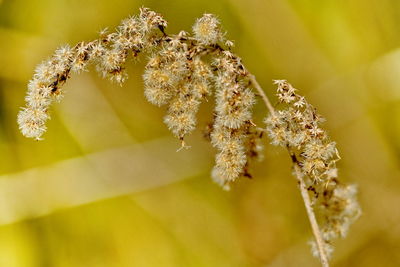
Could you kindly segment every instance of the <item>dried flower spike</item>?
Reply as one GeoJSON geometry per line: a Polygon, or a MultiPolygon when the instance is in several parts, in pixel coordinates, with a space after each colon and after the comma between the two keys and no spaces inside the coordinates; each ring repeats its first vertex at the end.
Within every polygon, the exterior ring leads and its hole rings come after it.
{"type": "Polygon", "coordinates": [[[328,266],[328,257],[333,249],[332,240],[338,237],[344,237],[350,225],[360,214],[360,208],[355,199],[356,187],[343,185],[337,178],[336,162],[340,159],[335,143],[330,140],[326,132],[321,126],[323,119],[296,89],[284,80],[276,80],[278,101],[284,108],[276,111],[270,101],[256,80],[243,65],[240,58],[232,52],[233,42],[226,40],[219,21],[214,15],[205,14],[193,24],[193,36],[183,31],[175,35],[168,35],[166,31],[167,23],[162,16],[146,8],[141,8],[139,16],[130,17],[122,21],[115,32],[101,31],[99,38],[90,42],[81,42],[72,47],[67,45],[57,49],[52,57],[38,66],[32,79],[29,83],[25,106],[18,115],[19,128],[24,136],[40,140],[46,129],[46,121],[50,119],[49,110],[53,101],[59,101],[63,95],[62,87],[72,73],[79,73],[86,70],[90,64],[95,66],[102,77],[121,84],[128,78],[125,65],[129,57],[135,58],[142,53],[148,54],[148,61],[143,75],[145,96],[151,104],[167,107],[164,122],[168,128],[182,143],[182,147],[186,147],[185,137],[194,131],[197,125],[196,115],[202,102],[213,96],[215,100],[214,116],[206,136],[217,151],[214,168],[211,175],[214,181],[227,190],[240,177],[251,177],[249,167],[252,160],[262,158],[262,138],[267,132],[272,144],[285,147],[290,154],[295,174],[316,241],[312,243],[314,255],[319,257],[323,266],[328,266]],[[265,121],[267,125],[266,129],[257,128],[252,119],[252,110],[257,96],[260,96],[270,113],[265,121]],[[315,215],[314,207],[322,220],[320,228],[315,215]]]}
{"type": "MultiPolygon", "coordinates": [[[[274,82],[278,86],[277,91],[277,95],[280,102],[286,107],[281,110],[275,111],[268,116],[265,121],[267,125],[267,132],[271,139],[271,144],[282,146],[287,148],[295,160],[294,164],[304,182],[308,190],[312,192],[312,197],[314,205],[318,210],[323,220],[323,224],[321,232],[321,239],[322,247],[328,259],[333,251],[332,241],[337,238],[345,236],[350,225],[358,218],[361,213],[360,208],[356,200],[356,189],[354,185],[348,186],[340,183],[337,177],[337,173],[336,162],[340,159],[335,142],[330,141],[327,132],[321,128],[321,124],[324,120],[308,102],[301,96],[297,94],[297,90],[290,84],[283,80],[278,80],[274,82]]],[[[313,240],[312,245],[313,254],[318,257],[322,257],[317,245],[313,240]]]]}

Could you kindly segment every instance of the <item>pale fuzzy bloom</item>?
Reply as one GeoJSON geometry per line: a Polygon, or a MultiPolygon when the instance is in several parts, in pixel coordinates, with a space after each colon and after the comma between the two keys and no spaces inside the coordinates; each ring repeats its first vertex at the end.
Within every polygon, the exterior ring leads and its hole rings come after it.
{"type": "Polygon", "coordinates": [[[73,49],[68,45],[64,45],[56,50],[54,56],[56,60],[62,64],[67,65],[72,61],[75,55],[75,53],[73,49]]]}
{"type": "Polygon", "coordinates": [[[125,55],[120,53],[120,51],[116,49],[112,49],[114,50],[105,50],[104,53],[101,58],[101,65],[99,66],[102,71],[103,76],[105,76],[114,70],[121,68],[121,65],[124,63],[125,59],[125,55]]]}
{"type": "Polygon", "coordinates": [[[188,69],[186,59],[181,53],[176,52],[171,55],[165,49],[158,54],[152,57],[146,67],[143,77],[145,85],[145,95],[150,102],[159,106],[167,104],[171,97],[177,93],[177,86],[180,81],[186,77],[188,69]],[[169,57],[165,57],[165,53],[169,55],[169,57]]]}
{"type": "Polygon", "coordinates": [[[95,61],[95,63],[100,63],[100,58],[104,56],[106,54],[106,50],[107,50],[105,46],[100,41],[96,41],[92,43],[91,58],[88,60],[93,61],[95,61]]]}
{"type": "Polygon", "coordinates": [[[100,72],[103,78],[107,78],[111,81],[113,81],[121,85],[127,78],[127,74],[124,66],[127,56],[126,52],[122,51],[118,49],[107,50],[107,49],[102,50],[102,48],[97,46],[98,51],[95,52],[101,53],[99,57],[94,60],[98,63],[96,67],[97,71],[100,72]]]}
{"type": "MultiPolygon", "coordinates": [[[[121,32],[127,34],[131,34],[129,35],[135,34],[141,30],[141,21],[138,17],[134,16],[132,16],[122,21],[120,26],[118,27],[121,32]]],[[[99,34],[102,35],[107,35],[105,34],[99,34]]]]}
{"type": "Polygon", "coordinates": [[[327,160],[334,156],[336,153],[336,146],[335,142],[324,142],[321,140],[317,139],[313,139],[309,142],[305,144],[304,149],[303,156],[310,159],[315,158],[324,159],[322,160],[327,160]]]}
{"type": "Polygon", "coordinates": [[[221,177],[224,177],[225,181],[231,182],[235,181],[242,173],[246,162],[246,156],[243,150],[243,146],[233,146],[237,144],[234,143],[230,144],[230,148],[226,148],[217,154],[216,159],[216,166],[221,177]]]}
{"type": "Polygon", "coordinates": [[[183,140],[184,136],[185,136],[190,133],[195,129],[196,123],[196,117],[194,112],[180,112],[182,113],[174,112],[170,112],[164,117],[164,121],[167,125],[170,131],[177,137],[182,140],[183,140]]]}
{"type": "Polygon", "coordinates": [[[192,69],[191,76],[194,92],[196,95],[197,93],[197,97],[203,97],[207,96],[211,94],[211,83],[214,79],[214,75],[209,65],[208,65],[198,57],[195,57],[190,65],[191,71],[192,69]]]}
{"type": "Polygon", "coordinates": [[[233,131],[230,129],[222,125],[217,119],[214,123],[214,127],[210,137],[211,137],[211,144],[219,150],[222,150],[230,144],[234,143],[238,146],[244,145],[243,144],[242,136],[243,137],[242,131],[238,130],[233,131]]]}
{"type": "Polygon", "coordinates": [[[217,121],[215,121],[213,125],[213,128],[211,134],[210,132],[210,137],[211,143],[213,146],[219,150],[223,149],[227,143],[229,141],[233,138],[232,135],[231,131],[217,121]]]}
{"type": "Polygon", "coordinates": [[[216,157],[216,163],[212,173],[212,178],[226,189],[229,189],[229,185],[227,188],[226,186],[233,182],[240,176],[243,174],[243,171],[247,161],[246,156],[243,145],[238,142],[234,140],[230,141],[228,140],[224,149],[219,152],[216,157]]]}
{"type": "Polygon", "coordinates": [[[141,26],[141,30],[146,33],[151,31],[161,29],[163,32],[163,29],[167,27],[167,21],[165,21],[161,15],[153,11],[152,11],[148,8],[144,7],[140,8],[140,14],[139,18],[140,18],[142,24],[141,26]]]}
{"type": "MultiPolygon", "coordinates": [[[[280,101],[288,104],[292,102],[298,97],[295,93],[298,90],[284,80],[275,80],[274,83],[279,86],[278,87],[277,91],[278,93],[277,95],[280,101]]],[[[298,103],[297,105],[294,106],[298,106],[298,103]]],[[[299,99],[300,101],[302,100],[300,99],[299,99]]]]}
{"type": "Polygon", "coordinates": [[[302,108],[306,104],[305,99],[304,97],[300,97],[297,101],[297,102],[294,103],[294,107],[298,108],[302,108]]]}
{"type": "Polygon", "coordinates": [[[92,48],[90,43],[88,44],[83,43],[85,42],[81,42],[81,43],[77,45],[75,49],[76,51],[74,56],[72,60],[71,70],[76,73],[81,73],[79,72],[85,71],[88,64],[88,60],[90,57],[91,50],[92,48]]]}
{"type": "Polygon", "coordinates": [[[223,88],[217,91],[216,100],[216,112],[218,116],[222,118],[223,125],[229,128],[233,129],[237,129],[241,127],[246,121],[250,120],[252,116],[251,111],[251,107],[255,104],[254,96],[253,92],[247,88],[243,88],[237,84],[233,84],[229,87],[223,88]]]}
{"type": "Polygon", "coordinates": [[[26,107],[19,112],[17,121],[22,134],[27,137],[33,138],[40,140],[42,135],[46,130],[45,122],[49,119],[47,112],[49,105],[55,100],[59,100],[62,96],[62,92],[59,88],[65,81],[68,77],[70,69],[73,53],[67,45],[56,50],[53,57],[42,63],[35,69],[35,73],[32,80],[29,82],[27,94],[25,98],[26,103],[26,107]]]}
{"type": "Polygon", "coordinates": [[[164,117],[164,121],[175,136],[183,141],[185,136],[189,134],[195,129],[196,123],[196,114],[203,98],[210,94],[210,87],[213,74],[209,66],[198,57],[188,60],[188,47],[177,38],[173,38],[170,42],[161,49],[158,53],[151,57],[146,67],[145,73],[143,76],[145,84],[145,95],[150,102],[159,106],[168,104],[167,115],[164,117]]]}
{"type": "Polygon", "coordinates": [[[216,157],[216,164],[213,170],[212,175],[213,180],[222,185],[224,189],[229,190],[229,184],[233,182],[241,176],[252,177],[249,173],[249,161],[254,159],[258,160],[262,160],[262,155],[263,145],[261,144],[262,132],[255,130],[255,128],[250,122],[245,124],[239,129],[231,129],[225,126],[218,120],[222,119],[217,117],[214,123],[214,127],[210,135],[212,145],[217,148],[219,152],[216,157]]]}
{"type": "Polygon", "coordinates": [[[30,106],[34,108],[42,107],[46,107],[51,104],[52,98],[51,100],[52,87],[48,86],[44,83],[37,79],[36,79],[29,81],[28,88],[28,92],[25,98],[25,100],[28,104],[30,106]]]}
{"type": "Polygon", "coordinates": [[[295,88],[284,80],[276,80],[275,82],[278,86],[277,90],[280,101],[288,106],[288,108],[276,112],[267,117],[265,121],[267,125],[266,130],[271,139],[271,143],[275,145],[288,146],[299,151],[299,163],[304,174],[309,176],[313,180],[317,182],[329,181],[329,177],[330,169],[335,169],[335,163],[339,158],[336,148],[336,143],[330,141],[326,132],[320,126],[323,119],[310,104],[306,101],[304,97],[297,94],[295,88]]]}
{"type": "Polygon", "coordinates": [[[193,94],[198,98],[202,98],[206,99],[206,97],[211,95],[211,86],[209,81],[207,80],[193,80],[192,83],[193,90],[193,94]]]}
{"type": "Polygon", "coordinates": [[[224,54],[224,56],[215,60],[214,65],[218,68],[219,72],[215,80],[216,90],[217,88],[216,97],[216,107],[215,109],[217,116],[221,118],[219,121],[225,126],[232,129],[239,129],[245,122],[250,120],[252,116],[251,109],[255,102],[254,94],[250,89],[245,86],[245,82],[243,80],[246,75],[241,64],[241,59],[234,56],[224,54]]]}
{"type": "Polygon", "coordinates": [[[214,81],[216,89],[216,100],[214,128],[211,134],[211,142],[219,151],[216,160],[216,165],[213,172],[213,179],[216,181],[223,181],[223,185],[231,182],[242,176],[251,176],[248,172],[248,160],[252,158],[256,158],[256,145],[258,149],[262,148],[249,140],[253,139],[250,129],[253,126],[251,122],[252,115],[251,110],[255,102],[254,94],[247,86],[247,73],[241,63],[241,60],[231,52],[225,50],[221,56],[215,59],[212,64],[217,70],[217,74],[214,81]],[[227,152],[225,147],[231,147],[235,144],[237,148],[236,155],[227,152]]]}
{"type": "Polygon", "coordinates": [[[148,101],[155,105],[160,106],[167,104],[170,99],[171,99],[175,92],[175,88],[174,88],[170,72],[163,69],[149,69],[145,71],[143,76],[145,87],[145,95],[148,101]]]}
{"type": "MultiPolygon", "coordinates": [[[[178,85],[174,86],[177,90],[177,95],[170,101],[167,113],[167,116],[165,116],[164,121],[175,136],[182,140],[195,129],[196,123],[196,115],[202,100],[204,97],[210,94],[210,81],[213,75],[209,67],[199,58],[195,58],[194,60],[185,64],[181,70],[172,69],[171,73],[183,75],[177,79],[178,85]]],[[[180,62],[183,59],[179,59],[180,62]]]]}
{"type": "Polygon", "coordinates": [[[56,78],[57,74],[55,71],[54,64],[55,63],[50,60],[43,62],[36,67],[34,76],[33,77],[41,82],[46,83],[50,83],[56,78]]]}
{"type": "Polygon", "coordinates": [[[356,199],[357,191],[357,187],[354,185],[345,185],[334,183],[332,186],[325,189],[323,196],[321,208],[322,212],[326,218],[325,223],[322,230],[324,234],[325,239],[329,240],[340,237],[342,238],[346,236],[350,226],[361,214],[361,210],[356,199]]]}
{"type": "Polygon", "coordinates": [[[23,135],[30,138],[34,138],[37,140],[41,140],[41,137],[46,130],[45,122],[50,118],[46,111],[41,108],[23,108],[18,115],[17,121],[19,125],[20,130],[23,135]]]}
{"type": "Polygon", "coordinates": [[[220,29],[220,23],[216,17],[214,15],[210,14],[204,14],[201,18],[197,19],[196,23],[193,26],[193,30],[194,36],[197,40],[206,45],[211,45],[223,40],[223,35],[220,29]]]}
{"type": "MultiPolygon", "coordinates": [[[[357,189],[355,185],[347,185],[339,184],[337,180],[333,180],[323,192],[323,198],[321,199],[318,207],[324,220],[321,231],[324,244],[324,248],[329,258],[334,250],[332,243],[334,239],[345,237],[351,224],[361,216],[361,209],[356,199],[357,189]]],[[[311,248],[314,256],[319,258],[319,253],[314,240],[311,243],[311,248]]]]}
{"type": "Polygon", "coordinates": [[[187,84],[179,87],[179,94],[175,98],[171,100],[168,107],[167,116],[165,116],[164,121],[175,136],[182,140],[186,135],[190,133],[195,129],[196,123],[196,114],[201,103],[200,99],[195,96],[192,92],[194,91],[191,84],[187,84]]]}
{"type": "Polygon", "coordinates": [[[211,93],[210,88],[213,75],[210,67],[197,56],[189,60],[193,55],[189,55],[189,47],[179,38],[174,37],[158,52],[150,58],[143,76],[145,84],[145,95],[150,102],[159,106],[168,104],[167,114],[164,118],[164,121],[175,136],[183,141],[185,136],[189,134],[195,129],[196,123],[196,114],[202,100],[211,93]]]}

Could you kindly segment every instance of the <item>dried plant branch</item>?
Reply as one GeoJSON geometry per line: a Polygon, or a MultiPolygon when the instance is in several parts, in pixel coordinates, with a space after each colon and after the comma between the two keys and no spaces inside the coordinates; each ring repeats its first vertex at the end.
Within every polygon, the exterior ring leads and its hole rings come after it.
{"type": "Polygon", "coordinates": [[[33,77],[28,86],[26,105],[18,114],[18,124],[23,135],[40,140],[46,129],[46,121],[50,118],[49,109],[52,102],[59,100],[63,94],[62,86],[69,78],[72,73],[78,73],[87,69],[88,65],[95,65],[98,72],[104,77],[121,84],[126,80],[127,76],[125,65],[129,57],[135,58],[141,53],[147,53],[149,57],[143,76],[145,89],[144,93],[148,101],[155,105],[167,107],[164,122],[171,131],[182,143],[182,148],[187,147],[184,140],[196,127],[196,117],[200,104],[213,94],[215,101],[214,120],[208,127],[206,136],[218,152],[215,159],[215,165],[212,171],[212,179],[227,191],[239,177],[251,177],[249,167],[252,160],[262,158],[262,138],[266,132],[271,139],[272,144],[286,147],[291,156],[294,171],[312,228],[316,242],[312,242],[313,254],[319,258],[323,266],[328,266],[328,258],[333,249],[332,240],[338,237],[344,237],[350,225],[360,214],[360,209],[355,198],[357,189],[353,185],[347,186],[338,181],[337,176],[336,162],[340,159],[335,142],[331,142],[326,132],[320,126],[323,119],[303,97],[296,93],[297,89],[284,80],[275,81],[279,103],[284,109],[275,109],[255,78],[244,66],[240,58],[232,52],[233,42],[226,38],[219,21],[214,15],[205,14],[193,24],[193,36],[183,31],[175,35],[166,34],[167,23],[161,15],[146,8],[140,8],[140,15],[123,20],[116,32],[101,31],[99,39],[89,42],[81,42],[73,47],[67,46],[59,48],[51,58],[38,66],[33,77]],[[269,112],[266,122],[266,129],[257,128],[252,120],[252,109],[257,95],[261,97],[269,112]],[[316,212],[317,208],[322,224],[317,224],[316,212]]]}
{"type": "Polygon", "coordinates": [[[303,178],[303,175],[295,154],[291,152],[289,148],[288,149],[292,160],[294,171],[303,200],[307,213],[311,226],[313,234],[315,238],[318,252],[322,266],[327,267],[329,266],[328,258],[325,251],[325,247],[321,232],[311,203],[310,197],[308,193],[307,187],[303,178]]]}
{"type": "MultiPolygon", "coordinates": [[[[328,259],[325,251],[325,247],[324,243],[319,226],[317,222],[316,218],[311,202],[308,192],[307,187],[304,181],[300,166],[295,154],[291,151],[289,146],[286,147],[290,155],[292,162],[294,170],[294,174],[298,182],[298,184],[301,194],[307,213],[311,226],[313,234],[315,238],[321,263],[323,267],[328,267],[329,265],[328,259]]],[[[250,80],[256,90],[263,100],[265,105],[271,114],[275,115],[275,110],[272,105],[269,99],[260,85],[256,79],[254,75],[250,75],[250,80]]]]}

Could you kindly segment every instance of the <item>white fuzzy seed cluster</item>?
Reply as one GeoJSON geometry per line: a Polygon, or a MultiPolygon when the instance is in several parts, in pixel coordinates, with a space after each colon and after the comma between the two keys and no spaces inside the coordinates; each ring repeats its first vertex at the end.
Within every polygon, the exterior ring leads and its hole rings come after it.
{"type": "Polygon", "coordinates": [[[68,77],[71,70],[75,55],[75,51],[68,46],[64,46],[56,51],[52,58],[42,63],[36,67],[33,79],[29,82],[27,95],[25,96],[26,106],[19,112],[17,121],[20,129],[23,135],[30,138],[34,138],[40,140],[42,135],[46,130],[46,121],[51,118],[48,113],[49,107],[53,101],[60,100],[62,96],[62,91],[58,88],[63,85],[68,77]]]}
{"type": "MultiPolygon", "coordinates": [[[[290,84],[284,80],[278,80],[274,82],[278,86],[277,93],[278,98],[281,104],[286,105],[285,109],[276,111],[268,116],[265,121],[267,125],[267,133],[271,138],[272,144],[287,147],[294,153],[298,165],[303,175],[307,178],[306,182],[309,191],[313,192],[313,203],[318,209],[323,221],[322,226],[322,236],[324,244],[324,250],[329,257],[333,251],[332,241],[339,237],[344,238],[350,226],[360,215],[361,211],[356,199],[357,190],[354,185],[347,186],[340,183],[337,177],[337,172],[336,163],[340,158],[337,151],[335,142],[331,142],[325,130],[320,127],[323,120],[313,107],[301,96],[297,94],[297,90],[290,84]]],[[[312,240],[311,245],[314,256],[319,257],[319,253],[316,243],[312,240]]]]}
{"type": "Polygon", "coordinates": [[[219,21],[214,15],[210,14],[204,14],[201,18],[197,19],[196,23],[194,24],[192,29],[194,34],[194,36],[197,40],[205,45],[209,45],[216,44],[223,41],[224,37],[224,35],[221,30],[219,21]]]}
{"type": "Polygon", "coordinates": [[[159,51],[151,56],[144,73],[145,95],[150,102],[158,106],[167,105],[167,114],[163,119],[174,135],[180,139],[184,145],[184,137],[193,131],[196,125],[196,115],[200,104],[211,92],[213,86],[216,90],[215,97],[216,101],[215,116],[210,137],[213,146],[217,148],[219,152],[216,157],[216,164],[212,172],[213,179],[225,189],[229,189],[229,184],[241,176],[251,176],[248,172],[248,163],[250,158],[259,158],[263,147],[260,143],[260,132],[253,129],[251,109],[255,101],[255,97],[249,86],[248,74],[242,64],[240,59],[229,50],[233,45],[231,41],[224,42],[228,50],[223,49],[218,42],[223,40],[218,20],[213,15],[205,14],[202,18],[198,19],[193,27],[194,38],[188,37],[184,31],[174,37],[168,37],[159,51]]]}
{"type": "Polygon", "coordinates": [[[147,65],[143,76],[145,85],[145,94],[149,102],[159,106],[168,105],[167,114],[164,118],[164,122],[176,137],[183,141],[185,136],[192,132],[195,128],[196,124],[196,115],[201,103],[211,92],[211,85],[213,74],[210,67],[202,60],[200,55],[196,53],[197,46],[185,42],[186,33],[182,32],[164,44],[163,48],[151,57],[147,65]]]}
{"type": "Polygon", "coordinates": [[[248,146],[245,146],[246,141],[250,135],[248,134],[252,125],[251,120],[252,116],[251,109],[255,102],[255,97],[253,92],[248,86],[247,73],[242,66],[240,58],[236,57],[230,51],[225,51],[222,56],[216,59],[214,63],[218,71],[215,81],[216,91],[216,97],[215,120],[211,137],[211,142],[219,151],[216,157],[216,164],[212,173],[212,177],[215,181],[226,189],[229,189],[229,185],[239,177],[244,174],[245,167],[247,163],[247,150],[248,146]]]}
{"type": "MultiPolygon", "coordinates": [[[[351,225],[358,219],[361,214],[361,210],[356,198],[357,194],[357,187],[354,185],[348,185],[340,184],[338,180],[334,179],[324,188],[322,196],[319,200],[318,205],[319,210],[323,219],[322,229],[321,230],[326,252],[329,258],[333,251],[333,240],[339,238],[345,238],[351,225]]],[[[319,258],[319,253],[314,241],[311,243],[313,255],[319,258]]]]}
{"type": "Polygon", "coordinates": [[[46,129],[45,123],[50,117],[49,112],[49,108],[52,102],[61,98],[63,91],[61,87],[66,81],[70,77],[70,73],[79,73],[85,70],[90,63],[94,64],[103,77],[106,77],[121,84],[125,80],[127,75],[124,70],[124,65],[129,54],[135,56],[144,49],[148,49],[155,45],[160,36],[160,29],[162,33],[167,24],[166,21],[158,14],[146,8],[141,8],[139,17],[132,17],[123,21],[115,33],[107,34],[105,30],[101,34],[100,38],[91,42],[82,42],[73,47],[65,46],[57,49],[52,57],[38,66],[35,71],[33,78],[28,85],[28,90],[26,98],[26,106],[20,111],[17,121],[22,134],[27,137],[40,140],[46,129]]]}
{"type": "Polygon", "coordinates": [[[274,82],[278,86],[277,95],[280,102],[289,106],[285,109],[276,111],[274,114],[270,114],[265,121],[267,125],[267,132],[272,141],[272,144],[286,147],[286,145],[300,152],[299,157],[301,170],[308,176],[317,181],[328,181],[337,176],[336,163],[339,157],[335,142],[331,142],[325,130],[321,129],[321,123],[325,120],[316,112],[315,108],[308,103],[305,98],[297,94],[295,88],[284,80],[278,80],[274,82]]]}

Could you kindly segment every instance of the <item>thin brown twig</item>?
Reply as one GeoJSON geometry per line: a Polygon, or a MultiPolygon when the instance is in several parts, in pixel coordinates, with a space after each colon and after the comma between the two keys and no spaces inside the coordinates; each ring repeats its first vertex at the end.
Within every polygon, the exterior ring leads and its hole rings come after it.
{"type": "Polygon", "coordinates": [[[267,108],[272,115],[275,113],[275,110],[271,103],[269,99],[260,85],[257,81],[254,75],[250,74],[249,77],[251,83],[257,91],[259,95],[260,95],[264,102],[267,108]]]}
{"type": "MultiPolygon", "coordinates": [[[[316,242],[320,258],[321,264],[324,267],[329,267],[329,263],[324,247],[324,242],[322,238],[321,232],[315,216],[308,192],[303,178],[303,175],[298,164],[297,159],[295,155],[291,150],[289,146],[286,147],[291,157],[296,178],[299,184],[299,187],[307,213],[316,242]]],[[[269,99],[260,85],[257,81],[254,75],[249,74],[249,78],[251,83],[263,100],[267,108],[271,114],[275,114],[275,110],[271,103],[269,99]]]]}

